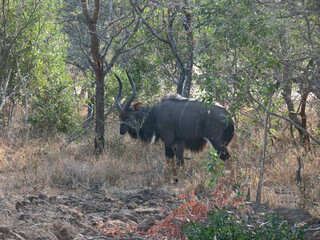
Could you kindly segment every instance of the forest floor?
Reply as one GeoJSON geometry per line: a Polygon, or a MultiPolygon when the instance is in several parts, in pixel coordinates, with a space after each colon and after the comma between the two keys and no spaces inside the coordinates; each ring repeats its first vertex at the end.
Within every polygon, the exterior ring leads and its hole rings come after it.
{"type": "MultiPolygon", "coordinates": [[[[188,222],[194,215],[190,214],[182,220],[181,215],[171,220],[175,223],[167,221],[174,211],[186,211],[188,199],[199,199],[188,204],[192,207],[196,203],[201,203],[204,208],[199,212],[210,209],[213,205],[204,205],[210,201],[216,204],[225,200],[227,207],[233,197],[233,186],[237,185],[243,194],[242,204],[252,212],[260,225],[268,221],[264,216],[271,211],[278,214],[291,225],[300,226],[308,224],[306,239],[320,239],[319,180],[319,168],[320,164],[318,151],[314,151],[313,161],[305,162],[303,175],[306,186],[302,194],[294,179],[295,163],[291,154],[266,162],[262,198],[263,206],[244,198],[248,191],[248,185],[251,189],[251,200],[255,199],[257,184],[259,177],[259,165],[256,146],[238,137],[230,148],[237,153],[233,168],[237,169],[234,175],[235,183],[226,184],[220,183],[212,187],[208,186],[209,175],[203,170],[203,160],[208,157],[207,151],[196,155],[186,152],[188,159],[177,184],[171,183],[165,180],[165,164],[163,160],[164,152],[162,143],[151,146],[145,146],[138,141],[132,141],[129,137],[122,138],[118,133],[118,122],[108,130],[105,154],[98,159],[94,157],[92,149],[92,139],[88,138],[69,145],[62,149],[63,143],[62,139],[31,139],[26,143],[18,139],[0,141],[0,239],[10,240],[45,239],[51,240],[120,239],[186,239],[182,232],[171,232],[171,236],[165,236],[165,233],[155,235],[167,227],[173,229],[184,221],[188,222]],[[218,196],[214,194],[219,187],[223,190],[218,196]]],[[[227,179],[229,173],[225,170],[227,179]]]]}
{"type": "MultiPolygon", "coordinates": [[[[161,239],[144,237],[141,233],[146,232],[168,216],[172,211],[177,209],[185,201],[180,198],[178,189],[150,188],[131,190],[116,190],[104,191],[96,189],[66,189],[62,187],[50,191],[31,189],[28,194],[22,195],[7,194],[6,196],[0,194],[0,206],[1,210],[0,221],[0,239],[15,239],[19,240],[30,239],[49,239],[51,240],[86,239],[161,239]]],[[[306,239],[320,239],[320,219],[312,217],[308,211],[299,209],[290,209],[282,207],[274,210],[292,225],[298,225],[309,224],[306,239]]],[[[256,217],[263,216],[266,212],[270,212],[270,209],[264,205],[250,203],[256,217]]],[[[179,238],[166,238],[169,239],[181,239],[179,238]]]]}
{"type": "Polygon", "coordinates": [[[8,196],[1,198],[0,202],[2,214],[2,219],[0,227],[0,239],[90,239],[113,239],[112,234],[120,234],[120,229],[128,229],[127,233],[123,230],[124,239],[133,239],[133,232],[130,226],[134,226],[136,231],[142,232],[150,229],[155,223],[155,221],[163,219],[169,211],[177,208],[179,204],[175,194],[159,189],[147,189],[132,191],[127,191],[108,193],[100,191],[88,190],[64,190],[60,189],[54,193],[47,193],[34,191],[26,196],[8,196]],[[8,221],[3,222],[5,214],[8,221]],[[108,231],[106,227],[113,230],[108,231]]]}

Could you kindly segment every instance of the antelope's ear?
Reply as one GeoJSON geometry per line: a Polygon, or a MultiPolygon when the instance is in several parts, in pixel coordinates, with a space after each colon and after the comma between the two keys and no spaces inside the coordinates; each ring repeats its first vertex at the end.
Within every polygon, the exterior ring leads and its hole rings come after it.
{"type": "Polygon", "coordinates": [[[139,111],[141,108],[143,104],[140,102],[138,102],[134,104],[133,107],[133,111],[136,112],[134,111],[139,111]]]}

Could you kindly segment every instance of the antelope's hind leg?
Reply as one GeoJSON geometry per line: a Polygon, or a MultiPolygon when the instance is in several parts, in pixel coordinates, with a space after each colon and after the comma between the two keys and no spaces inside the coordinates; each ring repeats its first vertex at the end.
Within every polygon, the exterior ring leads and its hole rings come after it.
{"type": "Polygon", "coordinates": [[[174,180],[176,182],[178,182],[177,174],[177,170],[175,161],[173,147],[171,146],[166,145],[165,148],[166,162],[166,166],[167,174],[170,179],[171,175],[171,172],[173,172],[174,180]]]}

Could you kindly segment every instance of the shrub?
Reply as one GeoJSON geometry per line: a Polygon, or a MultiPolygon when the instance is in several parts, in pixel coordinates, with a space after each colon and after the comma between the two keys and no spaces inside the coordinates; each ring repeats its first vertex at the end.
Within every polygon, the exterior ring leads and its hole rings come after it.
{"type": "Polygon", "coordinates": [[[193,240],[202,239],[200,240],[212,239],[223,240],[262,239],[266,240],[281,239],[303,239],[304,232],[302,228],[290,227],[287,222],[283,220],[275,214],[266,215],[266,222],[259,225],[256,222],[249,214],[246,217],[238,216],[230,208],[222,207],[224,208],[215,207],[208,213],[209,217],[206,221],[192,223],[187,227],[185,229],[186,234],[188,235],[188,239],[193,240]]]}

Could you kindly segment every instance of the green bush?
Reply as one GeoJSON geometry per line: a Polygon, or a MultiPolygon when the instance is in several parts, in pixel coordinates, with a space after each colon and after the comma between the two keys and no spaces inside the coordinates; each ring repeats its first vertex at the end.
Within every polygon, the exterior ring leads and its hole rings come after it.
{"type": "Polygon", "coordinates": [[[62,25],[57,24],[60,9],[62,6],[56,0],[49,3],[43,3],[42,7],[39,11],[38,20],[41,24],[41,28],[46,30],[40,31],[33,27],[30,31],[34,34],[38,33],[37,38],[30,43],[30,51],[25,56],[32,59],[32,67],[30,70],[30,78],[28,86],[28,90],[30,110],[28,118],[28,121],[37,132],[43,132],[47,133],[54,132],[72,132],[80,122],[80,117],[77,111],[79,105],[80,99],[77,98],[72,77],[68,72],[66,61],[68,45],[66,35],[61,32],[62,25]]]}
{"type": "Polygon", "coordinates": [[[63,79],[46,79],[43,84],[38,86],[33,96],[32,107],[32,111],[29,117],[29,123],[31,123],[34,128],[38,129],[38,131],[48,131],[70,132],[74,130],[80,121],[80,117],[76,110],[78,101],[72,92],[72,82],[70,78],[67,77],[63,79]]]}
{"type": "Polygon", "coordinates": [[[223,171],[225,168],[223,164],[223,160],[220,159],[218,154],[216,150],[213,148],[210,149],[212,150],[207,151],[209,155],[208,156],[204,161],[202,165],[203,165],[203,169],[207,171],[211,174],[211,178],[209,184],[211,187],[214,183],[214,182],[222,177],[224,177],[224,173],[223,171]]]}
{"type": "Polygon", "coordinates": [[[214,207],[209,213],[208,221],[200,223],[191,223],[185,230],[189,240],[204,240],[208,239],[227,240],[246,240],[255,239],[274,240],[299,239],[303,239],[304,232],[302,228],[298,228],[290,227],[287,222],[283,220],[274,214],[265,215],[265,223],[258,225],[257,224],[252,217],[248,216],[244,217],[236,216],[231,209],[214,207]]]}

